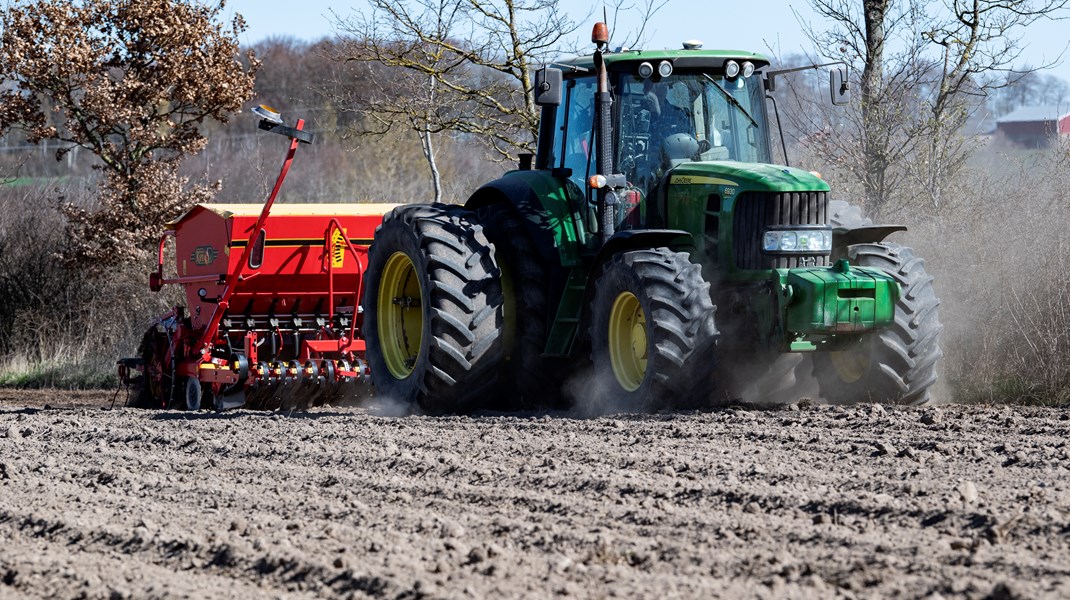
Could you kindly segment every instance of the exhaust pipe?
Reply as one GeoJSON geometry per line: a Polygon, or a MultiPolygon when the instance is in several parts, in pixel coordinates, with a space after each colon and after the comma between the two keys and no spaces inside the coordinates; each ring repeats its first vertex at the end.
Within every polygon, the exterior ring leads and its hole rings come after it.
{"type": "MultiPolygon", "coordinates": [[[[609,41],[608,27],[605,23],[599,22],[594,25],[592,33],[592,41],[596,46],[594,61],[598,78],[595,102],[595,132],[597,140],[597,151],[596,162],[597,174],[609,179],[614,172],[612,139],[613,140],[611,113],[612,98],[608,86],[608,74],[603,58],[603,52],[607,49],[609,41]]],[[[597,189],[597,208],[599,220],[599,233],[600,245],[604,245],[614,233],[615,226],[616,196],[611,185],[603,185],[597,189]]]]}

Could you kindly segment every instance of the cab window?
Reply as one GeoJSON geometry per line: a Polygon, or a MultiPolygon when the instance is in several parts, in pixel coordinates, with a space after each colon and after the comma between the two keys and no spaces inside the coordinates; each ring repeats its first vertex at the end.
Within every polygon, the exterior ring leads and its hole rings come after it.
{"type": "Polygon", "coordinates": [[[586,189],[586,178],[594,171],[594,141],[593,132],[595,80],[593,77],[569,80],[565,111],[559,111],[559,123],[558,132],[562,139],[561,148],[562,166],[573,170],[570,179],[582,190],[586,189]]]}

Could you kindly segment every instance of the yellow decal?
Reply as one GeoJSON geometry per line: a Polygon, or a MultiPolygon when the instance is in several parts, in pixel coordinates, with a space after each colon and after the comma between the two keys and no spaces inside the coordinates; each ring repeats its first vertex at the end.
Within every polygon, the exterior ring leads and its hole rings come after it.
{"type": "Polygon", "coordinates": [[[342,268],[344,265],[344,260],[346,252],[346,235],[345,230],[335,229],[332,235],[331,242],[331,259],[333,268],[342,268]]]}
{"type": "Polygon", "coordinates": [[[714,177],[694,176],[685,176],[681,175],[671,177],[670,183],[684,185],[722,185],[737,186],[738,183],[728,180],[714,177]]]}

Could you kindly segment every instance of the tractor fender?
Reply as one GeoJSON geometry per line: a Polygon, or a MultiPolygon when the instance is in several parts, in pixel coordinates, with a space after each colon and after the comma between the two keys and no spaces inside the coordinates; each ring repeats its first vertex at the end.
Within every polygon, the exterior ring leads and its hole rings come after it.
{"type": "Polygon", "coordinates": [[[870,219],[863,216],[861,206],[841,200],[832,200],[828,202],[829,221],[833,231],[833,242],[832,257],[834,261],[846,256],[847,247],[864,243],[879,243],[892,233],[907,230],[904,225],[887,224],[875,225],[870,219]]]}
{"type": "Polygon", "coordinates": [[[465,204],[465,208],[474,211],[487,206],[502,203],[512,205],[520,217],[538,253],[549,264],[558,264],[565,267],[575,267],[581,264],[580,250],[585,236],[573,215],[573,207],[581,207],[584,201],[577,187],[564,177],[554,177],[549,171],[513,171],[498,179],[485,184],[475,191],[465,204]]]}
{"type": "Polygon", "coordinates": [[[689,251],[693,246],[693,239],[690,233],[682,230],[662,229],[644,229],[642,230],[626,230],[615,233],[604,245],[599,251],[591,267],[591,274],[597,274],[604,263],[617,253],[639,249],[650,249],[660,247],[666,247],[680,251],[689,251]]]}
{"type": "Polygon", "coordinates": [[[885,238],[893,233],[901,231],[907,231],[907,227],[903,225],[869,225],[849,228],[841,227],[836,227],[833,231],[836,236],[843,240],[843,245],[848,246],[863,243],[877,243],[882,242],[885,238]]]}
{"type": "Polygon", "coordinates": [[[857,244],[882,242],[893,233],[901,231],[907,231],[907,227],[903,225],[863,225],[851,227],[833,227],[833,245],[832,254],[833,260],[846,256],[847,248],[857,244]]]}

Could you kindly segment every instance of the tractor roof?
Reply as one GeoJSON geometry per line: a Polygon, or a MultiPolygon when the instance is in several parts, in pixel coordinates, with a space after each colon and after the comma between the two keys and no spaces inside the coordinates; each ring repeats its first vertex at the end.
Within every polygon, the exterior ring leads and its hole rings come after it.
{"type": "MultiPolygon", "coordinates": [[[[606,52],[603,56],[608,69],[613,70],[627,69],[627,65],[639,62],[668,60],[673,62],[675,68],[722,68],[726,60],[750,61],[759,69],[771,63],[768,58],[758,53],[736,50],[679,49],[681,50],[630,50],[613,53],[606,52]]],[[[553,62],[555,66],[576,67],[593,71],[594,64],[592,55],[584,55],[553,62]]]]}

